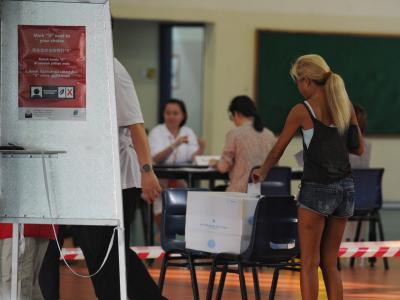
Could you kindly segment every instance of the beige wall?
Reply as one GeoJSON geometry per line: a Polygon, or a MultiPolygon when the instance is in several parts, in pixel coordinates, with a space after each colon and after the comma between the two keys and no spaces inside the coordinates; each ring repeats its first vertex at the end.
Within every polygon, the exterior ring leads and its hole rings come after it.
{"type": "Polygon", "coordinates": [[[114,54],[122,63],[133,78],[147,128],[150,129],[158,123],[158,44],[158,22],[141,21],[121,19],[114,19],[113,39],[114,41],[114,54]],[[146,73],[149,68],[155,69],[155,78],[147,78],[146,73]]]}
{"type": "MultiPolygon", "coordinates": [[[[206,23],[206,63],[204,93],[204,136],[208,142],[208,153],[219,153],[223,146],[225,133],[231,126],[226,115],[227,106],[231,98],[239,93],[254,94],[255,34],[256,29],[302,30],[308,31],[395,34],[400,36],[400,1],[383,0],[375,4],[373,0],[334,1],[318,1],[314,0],[292,1],[276,1],[272,5],[270,1],[253,0],[244,5],[245,1],[231,1],[225,0],[215,1],[215,10],[211,1],[200,2],[196,1],[169,0],[167,6],[166,1],[156,0],[129,0],[113,0],[111,4],[113,15],[117,17],[152,20],[195,21],[206,23]]],[[[400,172],[400,162],[396,154],[400,152],[400,136],[372,138],[372,166],[385,167],[384,184],[384,199],[390,201],[400,201],[400,193],[397,189],[397,176],[400,172]]],[[[296,167],[293,155],[301,146],[300,141],[295,139],[289,146],[280,164],[296,167]]]]}

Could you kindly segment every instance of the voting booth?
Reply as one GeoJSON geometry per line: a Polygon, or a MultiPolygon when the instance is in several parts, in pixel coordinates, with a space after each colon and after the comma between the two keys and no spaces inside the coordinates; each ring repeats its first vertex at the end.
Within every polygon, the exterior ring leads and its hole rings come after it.
{"type": "MultiPolygon", "coordinates": [[[[122,207],[120,177],[118,137],[115,102],[112,40],[109,4],[107,0],[69,1],[3,1],[1,3],[1,92],[0,115],[0,140],[3,147],[0,151],[0,223],[14,223],[14,238],[19,224],[65,224],[122,226],[122,207]],[[12,145],[23,146],[23,150],[12,145]]],[[[121,296],[126,299],[123,232],[119,230],[119,241],[121,288],[121,296]]],[[[16,299],[15,288],[15,276],[13,272],[13,299],[16,299]]],[[[13,259],[17,259],[17,255],[13,252],[13,259]]]]}

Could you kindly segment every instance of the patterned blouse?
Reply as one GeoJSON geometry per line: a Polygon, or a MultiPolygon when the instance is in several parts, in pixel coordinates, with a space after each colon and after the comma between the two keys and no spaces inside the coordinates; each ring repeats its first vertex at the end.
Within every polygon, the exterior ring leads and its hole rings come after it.
{"type": "Polygon", "coordinates": [[[268,129],[264,128],[262,132],[255,131],[251,121],[229,131],[226,136],[226,140],[223,152],[217,166],[218,170],[223,173],[229,172],[230,183],[226,191],[237,192],[246,192],[251,169],[255,166],[261,165],[264,161],[266,157],[273,147],[277,140],[272,131],[268,129]]]}

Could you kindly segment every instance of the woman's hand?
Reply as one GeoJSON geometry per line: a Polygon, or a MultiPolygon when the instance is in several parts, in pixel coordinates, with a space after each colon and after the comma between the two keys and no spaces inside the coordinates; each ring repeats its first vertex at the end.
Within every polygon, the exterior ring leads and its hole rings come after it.
{"type": "Polygon", "coordinates": [[[258,183],[263,181],[266,176],[266,175],[261,168],[257,168],[253,170],[251,174],[252,182],[254,183],[258,183]]]}
{"type": "Polygon", "coordinates": [[[173,145],[173,148],[175,148],[179,146],[184,143],[188,144],[187,143],[189,142],[188,136],[182,136],[178,137],[172,145],[173,145]]]}

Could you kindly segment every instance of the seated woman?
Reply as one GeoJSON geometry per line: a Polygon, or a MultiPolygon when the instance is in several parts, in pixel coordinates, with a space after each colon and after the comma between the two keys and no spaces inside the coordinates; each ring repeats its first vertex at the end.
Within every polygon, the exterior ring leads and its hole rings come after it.
{"type": "MultiPolygon", "coordinates": [[[[191,163],[196,155],[200,155],[204,153],[205,143],[202,139],[198,139],[192,129],[185,125],[187,118],[187,113],[185,105],[183,101],[176,99],[171,99],[166,102],[163,113],[164,123],[157,126],[150,131],[149,136],[149,145],[154,164],[174,164],[191,163]]],[[[163,188],[172,187],[182,187],[186,186],[185,182],[181,180],[159,180],[163,188]]],[[[154,202],[153,211],[157,225],[160,224],[161,210],[161,200],[159,199],[154,202]]]]}
{"type": "Polygon", "coordinates": [[[226,141],[220,161],[212,161],[209,163],[222,173],[229,172],[229,184],[226,191],[239,192],[246,192],[251,169],[255,166],[261,165],[265,157],[265,153],[269,153],[277,140],[272,131],[264,127],[258,114],[254,102],[248,96],[242,95],[234,98],[231,102],[228,109],[229,117],[236,127],[228,132],[226,136],[226,141]]]}
{"type": "Polygon", "coordinates": [[[163,115],[164,119],[164,123],[157,126],[150,131],[149,136],[149,141],[154,164],[165,164],[188,163],[192,162],[195,156],[203,154],[205,146],[205,144],[203,140],[197,138],[193,130],[186,126],[185,125],[187,118],[187,113],[185,105],[183,101],[176,99],[171,99],[166,102],[163,115]]]}

